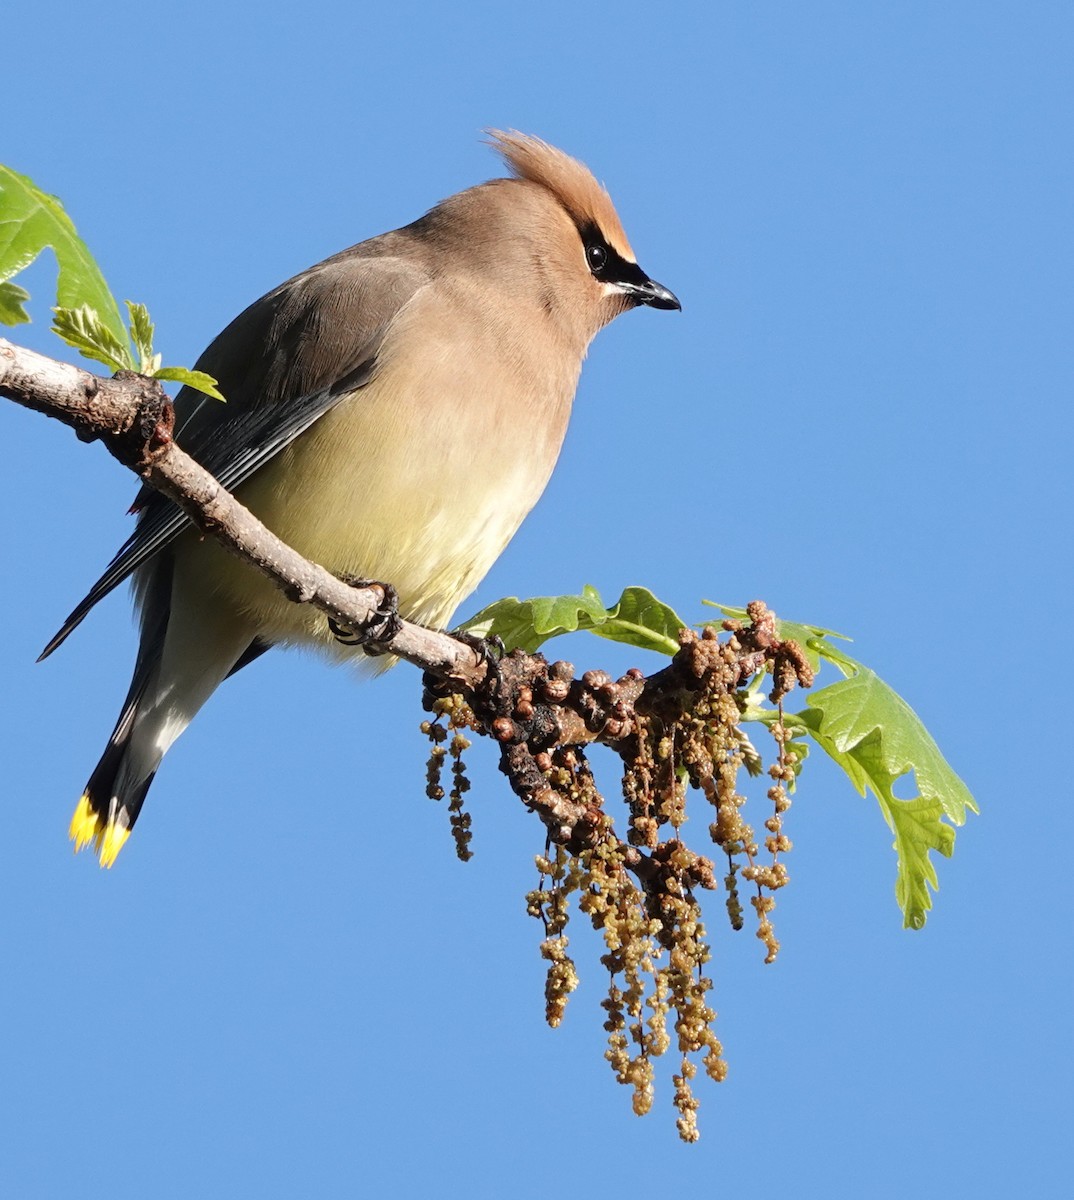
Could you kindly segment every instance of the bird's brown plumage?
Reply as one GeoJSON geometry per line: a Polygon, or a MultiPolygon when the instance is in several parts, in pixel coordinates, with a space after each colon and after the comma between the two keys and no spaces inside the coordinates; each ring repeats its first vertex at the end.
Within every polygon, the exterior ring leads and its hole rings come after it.
{"type": "Polygon", "coordinates": [[[499,151],[515,176],[543,186],[551,192],[579,227],[592,225],[599,229],[610,244],[628,261],[635,261],[634,254],[610,196],[584,164],[538,138],[512,131],[488,130],[490,143],[499,151]]]}
{"type": "MultiPolygon", "coordinates": [[[[536,138],[512,132],[491,135],[513,174],[452,195],[408,226],[358,244],[292,278],[246,309],[211,344],[197,365],[217,377],[229,403],[223,407],[186,388],[177,399],[177,438],[276,533],[302,553],[340,575],[379,579],[397,587],[403,616],[440,625],[483,577],[543,490],[558,457],[586,348],[600,327],[636,303],[677,308],[677,300],[638,268],[609,196],[582,164],[536,138]]],[[[130,831],[161,757],[219,683],[271,644],[305,644],[339,657],[361,657],[361,650],[339,645],[319,612],[287,601],[262,575],[190,532],[182,515],[163,497],[144,495],[138,529],[48,649],[58,645],[97,600],[133,571],[142,613],[142,642],[127,704],[71,823],[77,847],[93,841],[109,866],[130,831]]]]}

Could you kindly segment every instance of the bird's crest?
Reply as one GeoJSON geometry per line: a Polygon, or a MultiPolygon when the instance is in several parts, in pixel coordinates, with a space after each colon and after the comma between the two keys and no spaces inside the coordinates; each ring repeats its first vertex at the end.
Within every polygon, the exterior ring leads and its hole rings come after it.
{"type": "Polygon", "coordinates": [[[489,129],[488,133],[491,145],[500,153],[515,176],[544,186],[553,192],[580,229],[594,224],[611,247],[629,262],[635,262],[635,257],[609,194],[584,164],[540,139],[514,131],[502,131],[489,129]]]}

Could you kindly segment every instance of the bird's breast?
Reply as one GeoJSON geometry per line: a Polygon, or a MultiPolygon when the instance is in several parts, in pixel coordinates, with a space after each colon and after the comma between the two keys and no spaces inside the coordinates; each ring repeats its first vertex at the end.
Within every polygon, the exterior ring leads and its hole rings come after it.
{"type": "MultiPolygon", "coordinates": [[[[457,605],[481,580],[544,490],[562,445],[581,362],[580,353],[537,354],[525,335],[491,311],[481,320],[462,320],[457,310],[414,304],[385,342],[374,379],[335,407],[241,487],[238,497],[285,542],[334,573],[389,582],[398,589],[403,616],[432,625],[445,624],[457,605]]],[[[291,604],[262,576],[203,541],[197,547],[228,602],[243,607],[270,641],[327,641],[326,622],[308,607],[291,604]]]]}

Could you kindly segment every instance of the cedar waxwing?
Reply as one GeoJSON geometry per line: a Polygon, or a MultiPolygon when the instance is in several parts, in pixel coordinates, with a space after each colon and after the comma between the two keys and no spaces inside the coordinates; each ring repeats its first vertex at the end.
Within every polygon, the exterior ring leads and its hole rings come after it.
{"type": "MultiPolygon", "coordinates": [[[[677,297],[640,270],[609,196],[583,164],[536,138],[493,131],[491,136],[512,174],[454,194],[410,225],[353,246],[287,281],[246,309],[210,345],[196,365],[217,379],[226,405],[186,387],[176,398],[176,439],[286,543],[340,577],[374,579],[395,586],[402,617],[441,627],[487,572],[543,491],[560,452],[584,355],[595,333],[620,313],[639,305],[678,310],[677,297]]],[[[163,496],[144,487],[136,501],[138,527],[41,655],[51,654],[102,597],[132,573],[142,632],[133,679],[113,734],[79,801],[69,832],[77,850],[93,842],[103,866],[111,866],[127,838],[164,754],[221,682],[275,645],[310,645],[336,659],[364,654],[334,637],[322,612],[288,601],[267,578],[193,530],[184,514],[163,496]]]]}

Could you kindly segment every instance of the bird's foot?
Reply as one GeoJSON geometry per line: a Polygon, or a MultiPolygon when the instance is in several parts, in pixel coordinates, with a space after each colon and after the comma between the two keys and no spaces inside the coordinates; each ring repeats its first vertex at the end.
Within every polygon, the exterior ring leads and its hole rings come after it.
{"type": "Polygon", "coordinates": [[[402,623],[398,611],[398,594],[394,586],[379,581],[340,575],[341,581],[355,588],[379,588],[383,594],[383,600],[361,627],[355,628],[337,621],[331,617],[327,618],[330,631],[340,643],[350,646],[361,646],[368,655],[381,655],[400,629],[402,623]]]}
{"type": "Polygon", "coordinates": [[[503,640],[497,635],[493,635],[484,637],[461,631],[455,630],[450,632],[453,638],[463,642],[472,648],[491,671],[495,671],[506,654],[506,650],[503,640]]]}

